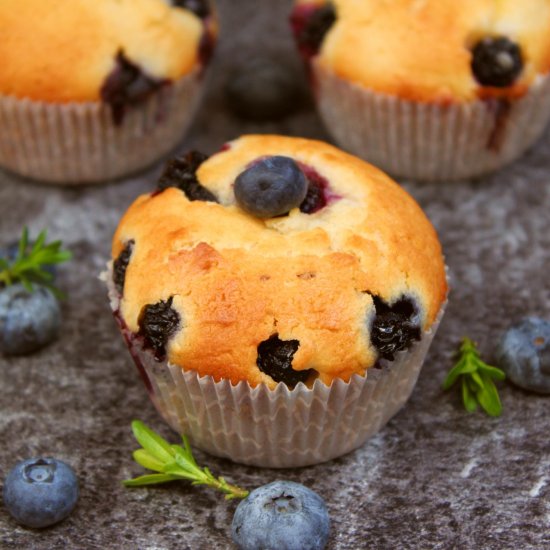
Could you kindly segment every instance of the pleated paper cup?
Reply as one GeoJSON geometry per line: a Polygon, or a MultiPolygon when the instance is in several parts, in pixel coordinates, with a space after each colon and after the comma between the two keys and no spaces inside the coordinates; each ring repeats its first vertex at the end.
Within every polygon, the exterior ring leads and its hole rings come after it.
{"type": "Polygon", "coordinates": [[[0,95],[0,166],[20,175],[41,181],[63,184],[74,184],[96,182],[120,177],[144,168],[171,151],[183,136],[196,110],[202,86],[200,68],[194,70],[169,86],[162,87],[140,104],[127,107],[121,125],[115,125],[110,106],[101,102],[92,102],[57,104],[23,99],[0,95]]]}
{"type": "Polygon", "coordinates": [[[101,277],[108,283],[111,306],[131,355],[148,390],[151,400],[165,421],[177,432],[188,436],[193,445],[213,455],[230,459],[236,462],[261,467],[281,468],[306,466],[324,462],[345,454],[361,446],[367,439],[375,434],[401,409],[411,395],[426,355],[444,312],[443,305],[436,321],[409,350],[397,353],[393,362],[382,360],[381,368],[370,368],[365,376],[354,375],[348,382],[336,380],[329,386],[317,380],[310,389],[300,382],[291,390],[281,382],[273,390],[262,384],[253,389],[246,381],[233,385],[227,380],[216,381],[210,376],[200,376],[194,371],[186,371],[177,365],[157,361],[151,351],[143,348],[142,340],[128,330],[119,315],[119,296],[114,288],[110,270],[101,277]]]}
{"type": "Polygon", "coordinates": [[[539,76],[524,97],[506,100],[491,99],[449,104],[423,103],[383,94],[342,79],[314,59],[312,69],[318,110],[328,130],[339,145],[394,176],[425,180],[448,180],[478,176],[491,172],[517,159],[540,137],[550,117],[550,76],[539,76]]]}

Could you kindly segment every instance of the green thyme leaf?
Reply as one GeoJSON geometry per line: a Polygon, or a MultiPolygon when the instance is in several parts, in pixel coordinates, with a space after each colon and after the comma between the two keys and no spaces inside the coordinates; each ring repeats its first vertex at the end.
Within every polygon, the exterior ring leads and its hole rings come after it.
{"type": "Polygon", "coordinates": [[[157,459],[144,449],[139,449],[133,452],[133,457],[136,462],[143,467],[154,471],[164,473],[164,463],[157,459]]]}
{"type": "Polygon", "coordinates": [[[38,284],[48,287],[57,297],[62,297],[62,293],[51,284],[53,277],[51,273],[43,268],[64,262],[72,258],[71,252],[61,249],[62,244],[60,240],[46,244],[47,230],[43,230],[31,245],[29,241],[28,230],[25,226],[18,244],[18,250],[15,259],[0,258],[0,286],[4,285],[8,286],[20,282],[29,292],[33,291],[33,284],[38,284]]]}
{"type": "Polygon", "coordinates": [[[165,472],[174,475],[180,479],[186,479],[193,482],[197,481],[197,475],[193,473],[183,469],[177,464],[170,464],[165,466],[165,472]]]}
{"type": "Polygon", "coordinates": [[[191,481],[193,485],[205,485],[223,491],[226,499],[239,498],[244,498],[248,495],[247,491],[229,483],[221,476],[216,478],[207,467],[200,468],[193,455],[188,439],[183,435],[183,446],[171,444],[140,421],[135,420],[131,423],[134,435],[143,448],[134,451],[133,456],[134,460],[143,467],[159,473],[144,475],[133,479],[122,481],[126,487],[136,487],[183,479],[191,481]]]}
{"type": "Polygon", "coordinates": [[[157,434],[140,421],[133,421],[131,425],[135,438],[150,455],[162,463],[173,462],[175,454],[169,443],[165,441],[162,437],[157,434]]]}
{"type": "Polygon", "coordinates": [[[505,374],[502,370],[487,364],[482,360],[473,341],[466,337],[462,341],[457,357],[457,363],[448,373],[443,383],[443,389],[447,390],[460,380],[463,401],[465,408],[468,412],[474,412],[479,405],[490,416],[499,416],[502,412],[502,404],[496,387],[493,380],[505,380],[505,374]]]}
{"type": "Polygon", "coordinates": [[[480,364],[479,369],[480,373],[485,374],[494,379],[502,381],[506,378],[505,374],[501,369],[491,366],[484,364],[480,364]]]}
{"type": "Polygon", "coordinates": [[[474,412],[477,408],[477,403],[476,399],[474,395],[471,391],[469,387],[468,382],[465,378],[462,378],[462,384],[461,382],[463,400],[465,407],[468,412],[474,412]]]}
{"type": "Polygon", "coordinates": [[[123,483],[126,487],[137,487],[158,484],[164,483],[177,480],[179,477],[174,475],[164,474],[158,473],[160,474],[153,474],[145,475],[132,479],[128,480],[124,480],[123,483]]]}
{"type": "Polygon", "coordinates": [[[484,385],[478,396],[478,400],[481,406],[485,411],[485,412],[491,416],[500,416],[502,409],[501,401],[496,387],[492,379],[487,376],[482,376],[484,385]]]}

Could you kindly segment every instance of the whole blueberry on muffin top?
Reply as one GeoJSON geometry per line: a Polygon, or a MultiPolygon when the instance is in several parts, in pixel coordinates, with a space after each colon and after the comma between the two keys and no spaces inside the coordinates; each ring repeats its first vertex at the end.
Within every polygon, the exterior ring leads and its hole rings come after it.
{"type": "Polygon", "coordinates": [[[521,50],[519,46],[506,37],[486,37],[478,42],[473,49],[472,54],[472,70],[475,77],[480,84],[487,86],[504,87],[512,85],[520,74],[523,68],[523,62],[521,50]]]}
{"type": "Polygon", "coordinates": [[[236,178],[234,186],[235,197],[238,204],[251,215],[263,218],[270,218],[288,213],[292,208],[298,207],[306,197],[307,189],[306,177],[293,159],[283,156],[270,156],[257,161],[245,170],[236,178]]]}

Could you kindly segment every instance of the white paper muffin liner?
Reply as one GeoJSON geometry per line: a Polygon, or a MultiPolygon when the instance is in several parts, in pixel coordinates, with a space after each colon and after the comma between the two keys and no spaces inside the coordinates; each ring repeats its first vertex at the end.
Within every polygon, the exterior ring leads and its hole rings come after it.
{"type": "Polygon", "coordinates": [[[477,176],[493,171],[516,159],[540,137],[550,117],[550,75],[537,77],[526,95],[505,104],[496,100],[477,100],[466,103],[440,104],[416,102],[375,92],[341,78],[315,60],[312,65],[317,107],[328,130],[340,146],[395,176],[424,180],[455,179],[477,176]]]}
{"type": "MultiPolygon", "coordinates": [[[[445,304],[441,309],[435,322],[408,351],[399,352],[392,362],[383,361],[383,368],[370,368],[365,376],[354,375],[348,383],[337,379],[329,386],[317,380],[310,389],[300,382],[292,391],[281,382],[273,391],[263,384],[253,388],[245,381],[233,386],[227,379],[217,382],[210,376],[200,376],[194,371],[185,371],[179,366],[157,361],[151,352],[143,349],[141,341],[124,326],[120,326],[122,333],[154,404],[165,421],[177,432],[188,436],[193,445],[213,455],[228,458],[236,462],[255,466],[276,468],[299,467],[320,463],[338,457],[357,448],[378,431],[400,410],[411,395],[426,355],[444,312],[445,304]]],[[[111,306],[114,312],[118,312],[119,300],[109,269],[102,277],[108,283],[111,306]]]]}
{"type": "Polygon", "coordinates": [[[68,184],[95,182],[121,177],[145,167],[157,160],[174,148],[182,137],[194,114],[200,96],[201,80],[200,67],[170,85],[160,88],[142,103],[126,108],[122,124],[114,125],[110,106],[102,102],[92,102],[57,104],[23,99],[0,95],[0,166],[21,175],[41,181],[68,184]]]}

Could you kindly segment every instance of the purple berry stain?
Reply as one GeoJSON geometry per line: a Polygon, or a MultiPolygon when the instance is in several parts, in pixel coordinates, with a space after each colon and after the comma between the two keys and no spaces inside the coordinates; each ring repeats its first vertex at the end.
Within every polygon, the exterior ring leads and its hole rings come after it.
{"type": "Polygon", "coordinates": [[[312,214],[318,211],[342,197],[331,191],[328,180],[322,176],[312,167],[299,162],[300,168],[306,177],[308,185],[306,196],[299,208],[301,212],[308,214],[312,214]]]}
{"type": "Polygon", "coordinates": [[[141,339],[136,334],[131,332],[122,317],[120,310],[119,308],[112,313],[118,325],[122,335],[141,378],[146,387],[147,391],[152,395],[154,394],[154,390],[142,361],[139,355],[136,351],[134,345],[137,342],[141,344],[141,339]]]}
{"type": "Polygon", "coordinates": [[[158,90],[171,82],[167,79],[158,79],[146,74],[139,66],[128,59],[122,49],[117,54],[115,60],[116,63],[115,67],[107,77],[100,91],[100,96],[103,102],[110,105],[114,124],[118,126],[122,124],[126,110],[129,106],[133,106],[142,103],[158,90]]]}
{"type": "Polygon", "coordinates": [[[212,11],[209,2],[205,0],[173,0],[173,6],[185,9],[193,13],[203,21],[204,25],[204,29],[198,45],[198,57],[200,62],[203,67],[208,64],[213,54],[215,46],[216,38],[207,20],[212,17],[212,11]]]}
{"type": "Polygon", "coordinates": [[[308,61],[318,53],[324,38],[327,33],[336,20],[336,13],[334,7],[330,2],[322,6],[304,4],[295,7],[291,15],[290,20],[294,36],[300,52],[304,59],[308,61]]]}

